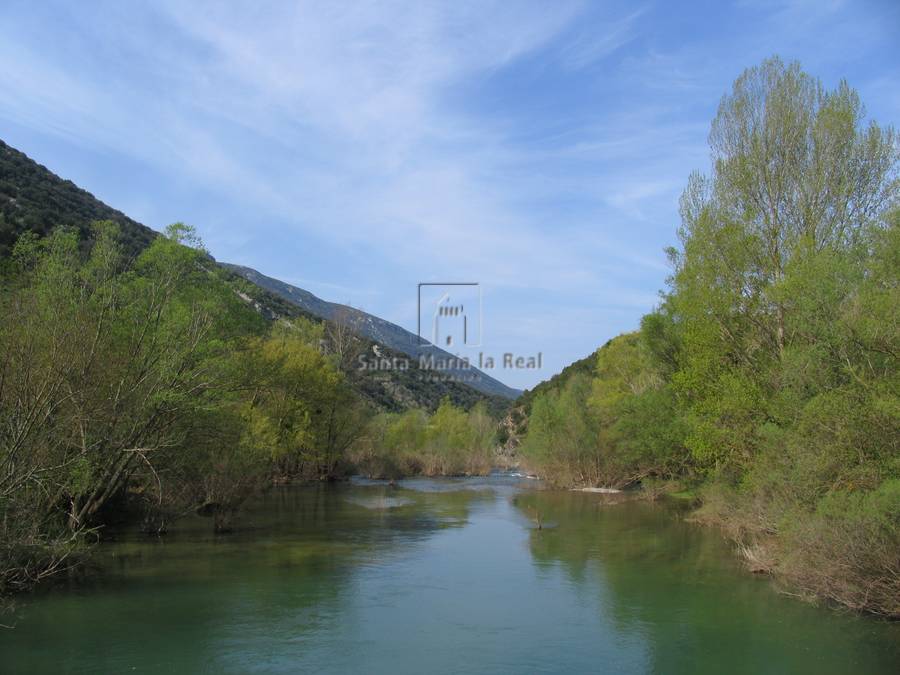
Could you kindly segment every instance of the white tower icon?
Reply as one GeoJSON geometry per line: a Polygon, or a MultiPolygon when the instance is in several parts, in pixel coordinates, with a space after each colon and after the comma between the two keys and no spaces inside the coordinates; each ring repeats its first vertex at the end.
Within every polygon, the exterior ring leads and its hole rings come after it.
{"type": "Polygon", "coordinates": [[[453,305],[449,293],[444,293],[436,304],[432,322],[432,344],[446,348],[451,348],[456,344],[461,347],[467,343],[468,324],[463,304],[453,305]]]}

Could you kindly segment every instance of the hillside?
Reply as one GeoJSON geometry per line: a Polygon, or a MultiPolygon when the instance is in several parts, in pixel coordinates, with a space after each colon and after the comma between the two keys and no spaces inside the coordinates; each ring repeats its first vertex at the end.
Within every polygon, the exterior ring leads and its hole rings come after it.
{"type": "MultiPolygon", "coordinates": [[[[90,223],[99,220],[112,220],[120,226],[122,239],[129,254],[135,255],[148,245],[158,233],[99,200],[90,193],[59,177],[21,152],[0,141],[0,257],[6,256],[19,234],[30,230],[42,236],[60,224],[76,227],[85,242],[90,236],[90,223]]],[[[520,393],[486,376],[474,387],[458,381],[434,381],[421,372],[413,359],[408,370],[401,371],[361,372],[348,363],[343,364],[355,390],[377,409],[398,412],[415,406],[434,411],[442,399],[447,396],[454,404],[467,408],[484,399],[494,413],[500,412],[520,393]]],[[[310,293],[248,269],[219,263],[210,259],[221,268],[220,276],[267,320],[301,316],[326,323],[327,332],[335,333],[334,320],[342,306],[322,300],[310,293]]],[[[375,354],[373,347],[379,344],[378,352],[389,358],[410,353],[397,347],[408,332],[380,318],[360,312],[358,317],[354,316],[354,327],[361,335],[352,347],[360,353],[375,354]]]]}
{"type": "Polygon", "coordinates": [[[500,440],[512,464],[517,455],[516,450],[527,432],[529,415],[536,396],[542,393],[553,390],[559,391],[572,376],[579,374],[592,375],[595,369],[597,360],[597,350],[595,352],[566,366],[563,370],[538,384],[532,389],[525,391],[508,410],[500,424],[501,430],[500,440]]]}
{"type": "Polygon", "coordinates": [[[92,222],[100,220],[112,220],[120,225],[126,249],[132,254],[139,252],[156,236],[156,232],[108,206],[70,181],[60,178],[46,168],[0,140],[0,256],[6,255],[19,233],[30,230],[42,236],[58,225],[75,226],[86,240],[92,222]]]}
{"type": "MultiPolygon", "coordinates": [[[[414,360],[433,355],[436,360],[453,359],[451,354],[426,342],[422,344],[421,338],[397,325],[373,315],[346,305],[325,301],[307,291],[264,275],[250,268],[223,263],[226,267],[259,287],[266,289],[315,316],[331,321],[340,321],[352,326],[353,330],[373,342],[410,357],[414,360]]],[[[451,377],[463,379],[473,388],[485,394],[515,400],[522,392],[512,388],[473,367],[466,370],[454,368],[443,371],[451,377]]]]}
{"type": "Polygon", "coordinates": [[[592,375],[596,367],[597,353],[596,351],[587,356],[575,361],[550,378],[539,383],[532,389],[526,390],[516,402],[517,407],[522,408],[526,414],[530,412],[531,405],[535,397],[540,393],[554,389],[558,390],[574,375],[580,373],[587,375],[592,375]]]}

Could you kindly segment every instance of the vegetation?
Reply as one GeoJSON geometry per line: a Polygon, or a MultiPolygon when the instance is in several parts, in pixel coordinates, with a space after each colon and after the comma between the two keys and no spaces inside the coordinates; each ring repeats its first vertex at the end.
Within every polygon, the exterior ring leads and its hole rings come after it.
{"type": "MultiPolygon", "coordinates": [[[[498,430],[498,441],[510,454],[515,453],[517,446],[526,435],[528,426],[528,420],[535,400],[539,395],[552,396],[558,396],[560,391],[570,379],[580,374],[589,377],[593,371],[597,352],[567,365],[563,370],[537,385],[533,389],[525,391],[508,410],[498,430]]],[[[540,447],[532,442],[532,448],[540,453],[540,447]]]]}
{"type": "Polygon", "coordinates": [[[553,390],[559,391],[569,379],[577,374],[592,375],[596,360],[596,352],[573,362],[547,380],[540,383],[530,390],[526,390],[516,401],[516,407],[520,408],[524,413],[529,414],[533,403],[537,395],[553,390]]]}
{"type": "MultiPolygon", "coordinates": [[[[22,153],[0,141],[0,260],[9,256],[18,237],[27,231],[43,238],[58,226],[67,226],[77,230],[81,253],[86,253],[91,245],[93,234],[92,224],[99,221],[113,220],[119,227],[118,239],[125,261],[136,258],[159,234],[101,202],[69,181],[60,178],[22,153]]],[[[350,389],[369,405],[379,410],[398,413],[415,406],[433,412],[444,398],[449,397],[455,405],[468,409],[480,401],[485,401],[493,415],[501,415],[509,406],[510,401],[499,396],[487,396],[460,381],[437,381],[422,374],[414,358],[406,370],[375,371],[358,369],[355,357],[364,351],[372,355],[373,342],[357,335],[353,325],[359,316],[348,313],[346,317],[336,316],[324,322],[326,346],[336,354],[350,389]]],[[[208,254],[204,264],[218,279],[226,284],[268,322],[284,319],[323,323],[321,318],[306,311],[281,295],[248,280],[235,271],[236,267],[218,263],[208,254]]],[[[386,359],[405,356],[381,345],[380,348],[386,359]]]]}
{"type": "Polygon", "coordinates": [[[0,144],[0,309],[9,320],[0,325],[0,592],[22,589],[68,566],[110,524],[124,516],[159,534],[185,514],[209,515],[216,531],[229,530],[245,499],[277,480],[335,478],[354,468],[379,477],[474,474],[489,470],[495,443],[511,440],[528,424],[521,454],[550,481],[562,486],[677,485],[701,504],[694,518],[723,526],[754,570],[776,573],[791,592],[893,617],[900,616],[900,283],[900,152],[895,132],[867,121],[858,96],[844,82],[831,92],[797,66],[772,59],[745,72],[723,99],[711,128],[712,171],[691,176],[681,201],[680,247],[669,252],[674,269],[659,308],[643,318],[639,331],[617,337],[520,401],[499,431],[493,417],[503,405],[458,384],[426,382],[416,370],[365,374],[352,366],[373,346],[339,318],[324,324],[220,266],[204,251],[193,230],[177,223],[159,237],[0,144]]]}
{"type": "Polygon", "coordinates": [[[496,441],[496,422],[490,415],[484,402],[478,403],[468,412],[456,406],[448,399],[444,399],[432,416],[419,409],[411,409],[401,414],[384,413],[372,419],[354,457],[355,464],[370,476],[394,479],[409,475],[470,475],[485,474],[491,469],[493,452],[496,441]]]}
{"type": "Polygon", "coordinates": [[[76,228],[57,228],[44,238],[29,230],[19,236],[9,257],[0,260],[0,310],[13,320],[0,327],[0,592],[23,589],[69,566],[108,525],[130,518],[149,533],[163,533],[173,520],[194,513],[210,517],[217,532],[230,530],[243,502],[277,480],[336,478],[351,470],[351,455],[366,438],[364,431],[384,427],[398,448],[368,441],[367,467],[396,460],[392,473],[456,473],[488,469],[495,422],[483,402],[467,413],[446,398],[431,418],[423,409],[372,418],[376,411],[352,384],[351,344],[369,347],[347,331],[299,316],[266,319],[205,251],[192,229],[176,223],[134,258],[128,258],[116,222],[95,222],[86,242],[76,228]],[[408,442],[421,419],[421,444],[408,442]]]}
{"type": "Polygon", "coordinates": [[[893,130],[866,121],[858,95],[844,82],[831,92],[797,66],[775,58],[745,72],[722,100],[710,133],[713,167],[710,175],[692,174],[681,201],[680,249],[670,251],[674,271],[659,309],[643,319],[640,332],[618,337],[599,350],[592,379],[576,374],[561,387],[535,395],[523,450],[529,460],[559,484],[628,485],[639,481],[676,479],[697,490],[704,504],[696,517],[725,526],[755,570],[775,572],[794,593],[831,599],[848,606],[894,617],[900,616],[900,379],[897,360],[900,349],[900,191],[897,138],[893,130]]]}
{"type": "Polygon", "coordinates": [[[119,224],[122,248],[129,257],[135,256],[156,237],[157,233],[102,203],[70,181],[59,178],[20,152],[0,141],[0,257],[7,256],[20,233],[30,231],[42,236],[59,226],[71,226],[80,232],[82,241],[88,241],[92,223],[109,220],[119,224]]]}

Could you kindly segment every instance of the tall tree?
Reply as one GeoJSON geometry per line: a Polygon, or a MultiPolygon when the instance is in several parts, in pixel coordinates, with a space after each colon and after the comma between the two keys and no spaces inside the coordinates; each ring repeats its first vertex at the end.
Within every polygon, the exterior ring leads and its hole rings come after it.
{"type": "Polygon", "coordinates": [[[795,284],[789,277],[815,257],[863,246],[898,197],[898,148],[894,131],[866,121],[858,95],[843,81],[834,91],[826,91],[819,81],[804,73],[796,63],[786,65],[775,57],[745,72],[722,100],[710,133],[713,167],[710,177],[693,174],[681,201],[683,250],[674,256],[676,267],[669,303],[679,317],[684,333],[684,369],[675,377],[683,392],[695,400],[696,425],[689,444],[703,461],[746,463],[753,454],[753,427],[774,414],[766,402],[781,385],[769,368],[783,361],[789,348],[806,338],[795,319],[801,310],[795,284]]]}

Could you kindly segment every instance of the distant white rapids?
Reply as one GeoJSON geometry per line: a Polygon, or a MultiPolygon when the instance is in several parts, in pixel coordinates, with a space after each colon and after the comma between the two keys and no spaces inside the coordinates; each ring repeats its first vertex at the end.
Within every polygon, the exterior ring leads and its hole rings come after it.
{"type": "Polygon", "coordinates": [[[573,491],[577,491],[594,493],[613,494],[620,493],[623,491],[619,489],[600,487],[585,487],[581,488],[572,488],[573,491]]]}

